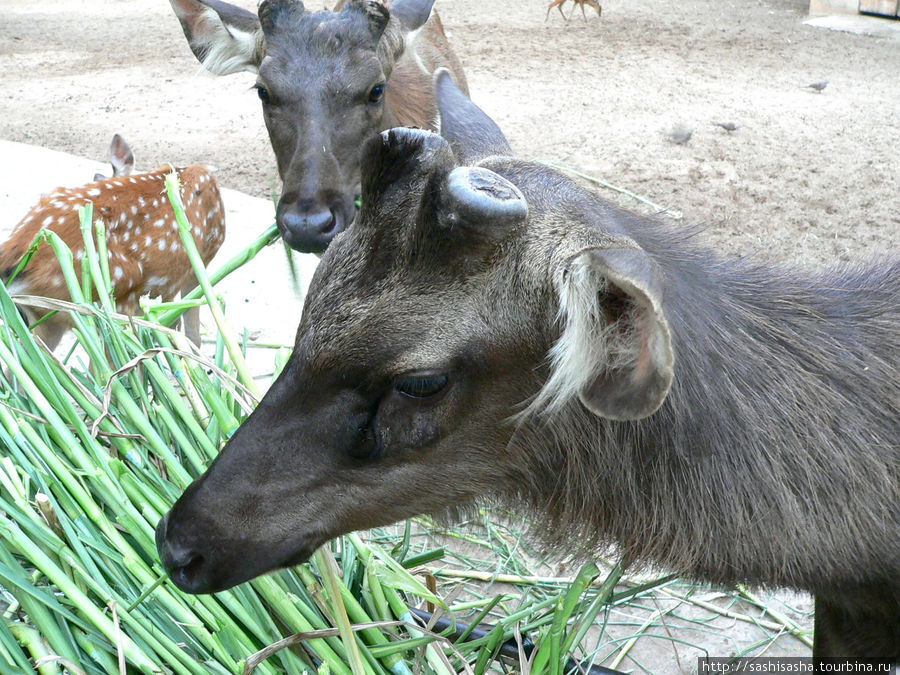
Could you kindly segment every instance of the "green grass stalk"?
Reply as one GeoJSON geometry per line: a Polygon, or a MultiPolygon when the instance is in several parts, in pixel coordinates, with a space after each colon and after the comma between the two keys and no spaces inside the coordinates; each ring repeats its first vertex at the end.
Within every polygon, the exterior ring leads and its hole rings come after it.
{"type": "Polygon", "coordinates": [[[241,382],[259,399],[260,392],[251,374],[239,347],[236,343],[219,304],[215,298],[213,288],[193,239],[190,227],[180,195],[179,182],[174,171],[166,176],[167,195],[173,207],[181,239],[215,322],[224,341],[230,357],[238,372],[241,382]]]}
{"type": "MultiPolygon", "coordinates": [[[[276,225],[272,224],[246,248],[226,262],[219,269],[209,274],[209,283],[213,286],[241,267],[253,260],[262,249],[276,241],[280,236],[276,225]]],[[[189,306],[171,306],[167,303],[153,308],[154,312],[164,311],[156,319],[161,325],[170,326],[174,324],[189,306]]],[[[205,291],[199,286],[181,298],[185,301],[197,300],[204,297],[205,291]]]]}

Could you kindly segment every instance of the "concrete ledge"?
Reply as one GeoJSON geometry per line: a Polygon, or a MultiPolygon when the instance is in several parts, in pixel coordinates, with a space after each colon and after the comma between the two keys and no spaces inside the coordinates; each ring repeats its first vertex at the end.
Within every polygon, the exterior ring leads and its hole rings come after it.
{"type": "Polygon", "coordinates": [[[810,0],[809,13],[812,16],[830,14],[858,14],[859,6],[859,0],[810,0]]]}
{"type": "Polygon", "coordinates": [[[900,21],[877,17],[856,14],[852,15],[844,14],[835,14],[826,16],[816,17],[804,21],[805,25],[852,33],[862,35],[887,39],[900,40],[900,21]]]}

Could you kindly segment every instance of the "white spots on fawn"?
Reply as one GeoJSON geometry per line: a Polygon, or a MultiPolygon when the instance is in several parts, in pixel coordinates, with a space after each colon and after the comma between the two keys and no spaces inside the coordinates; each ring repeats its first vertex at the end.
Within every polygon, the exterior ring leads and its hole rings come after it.
{"type": "MultiPolygon", "coordinates": [[[[0,245],[0,269],[16,265],[40,228],[52,227],[69,247],[79,265],[83,265],[85,256],[78,212],[86,202],[94,202],[94,217],[105,223],[106,249],[116,302],[121,311],[136,311],[139,296],[149,294],[170,300],[177,296],[193,274],[176,229],[171,207],[165,195],[164,180],[168,170],[88,184],[83,188],[58,190],[41,200],[14,229],[9,242],[0,245]]],[[[218,249],[223,235],[223,210],[214,179],[204,173],[199,166],[180,173],[192,235],[204,261],[208,263],[218,249]]],[[[50,246],[42,245],[28,264],[29,273],[16,280],[17,293],[68,299],[69,295],[56,258],[50,246]]],[[[47,317],[47,326],[54,325],[53,317],[47,317]]]]}

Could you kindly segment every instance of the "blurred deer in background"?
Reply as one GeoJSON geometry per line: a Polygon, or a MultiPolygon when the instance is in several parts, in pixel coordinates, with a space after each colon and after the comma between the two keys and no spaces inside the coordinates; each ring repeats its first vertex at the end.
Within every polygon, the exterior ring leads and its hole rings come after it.
{"type": "MultiPolygon", "coordinates": [[[[79,276],[85,252],[79,217],[79,208],[92,201],[94,218],[105,223],[110,279],[117,310],[127,315],[139,312],[139,298],[146,295],[169,301],[195,287],[197,282],[179,234],[173,209],[165,193],[165,176],[174,170],[180,180],[182,198],[198,250],[205,264],[209,263],[223,242],[225,233],[224,208],[215,177],[204,166],[197,164],[182,168],[165,165],[153,171],[131,175],[134,164],[133,152],[117,134],[110,148],[114,177],[100,180],[75,188],[59,188],[41,199],[17,225],[7,241],[0,245],[0,276],[5,281],[10,277],[40,231],[46,229],[56,232],[73,252],[75,272],[79,276]]],[[[67,301],[69,295],[58,259],[49,245],[41,244],[33,257],[8,285],[10,294],[40,296],[67,301]]],[[[73,323],[67,313],[59,312],[41,322],[35,331],[52,351],[73,323]]],[[[185,333],[195,344],[199,344],[199,310],[193,307],[184,316],[185,333]]],[[[48,314],[50,310],[23,306],[26,321],[33,323],[48,314]]]]}
{"type": "Polygon", "coordinates": [[[553,0],[548,7],[545,21],[549,18],[549,14],[554,7],[558,9],[561,15],[567,20],[570,18],[575,9],[575,5],[579,5],[581,8],[583,16],[586,21],[586,16],[584,7],[586,3],[598,12],[598,17],[602,15],[602,6],[595,0],[573,0],[573,5],[569,17],[565,17],[562,10],[562,6],[566,0],[553,0]]]}

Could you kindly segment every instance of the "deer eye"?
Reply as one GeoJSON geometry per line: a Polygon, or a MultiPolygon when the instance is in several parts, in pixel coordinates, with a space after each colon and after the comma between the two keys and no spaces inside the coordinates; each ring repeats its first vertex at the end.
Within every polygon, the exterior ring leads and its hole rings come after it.
{"type": "Polygon", "coordinates": [[[409,398],[422,399],[429,398],[441,392],[448,385],[449,378],[447,374],[438,374],[436,375],[406,376],[396,379],[394,385],[395,389],[401,394],[409,398]]]}
{"type": "Polygon", "coordinates": [[[371,103],[376,103],[380,102],[383,97],[385,88],[385,83],[379,83],[372,88],[369,93],[368,100],[371,103]]]}
{"type": "Polygon", "coordinates": [[[263,104],[267,104],[270,102],[270,98],[268,90],[263,86],[259,84],[255,84],[253,87],[256,91],[259,98],[263,104]]]}

